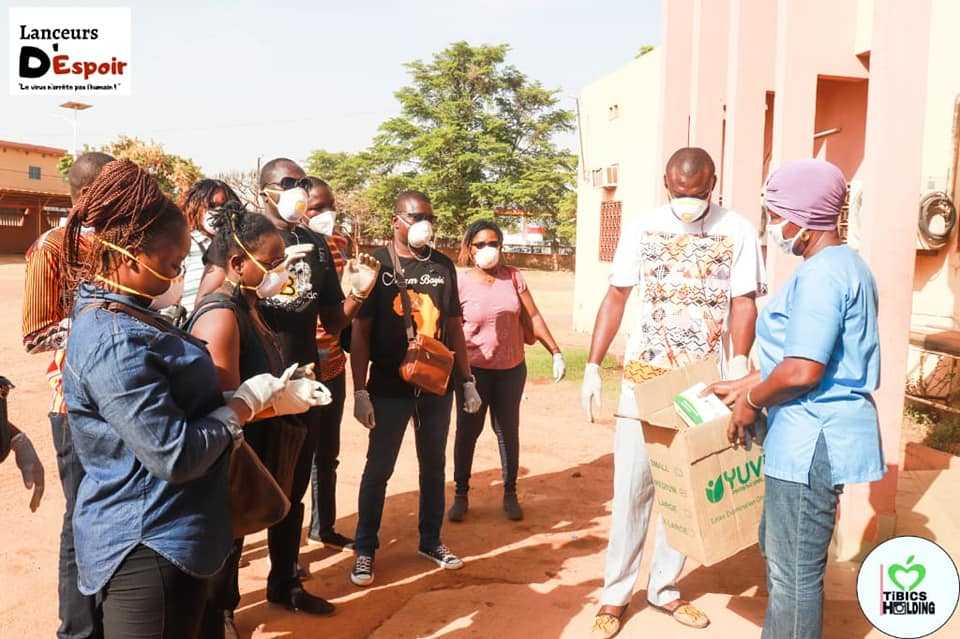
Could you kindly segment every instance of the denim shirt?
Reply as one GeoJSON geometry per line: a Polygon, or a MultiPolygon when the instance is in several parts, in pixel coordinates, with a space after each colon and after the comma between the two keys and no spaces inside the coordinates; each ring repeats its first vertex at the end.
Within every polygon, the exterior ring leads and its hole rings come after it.
{"type": "Polygon", "coordinates": [[[232,438],[224,424],[205,416],[223,404],[211,358],[201,343],[172,327],[165,333],[126,314],[98,308],[80,312],[88,305],[105,299],[143,308],[133,298],[84,284],[78,290],[63,376],[64,394],[75,448],[86,473],[79,487],[73,521],[80,592],[92,596],[105,586],[129,552],[139,544],[146,545],[190,575],[210,577],[219,570],[231,548],[231,535],[227,471],[232,438]]]}

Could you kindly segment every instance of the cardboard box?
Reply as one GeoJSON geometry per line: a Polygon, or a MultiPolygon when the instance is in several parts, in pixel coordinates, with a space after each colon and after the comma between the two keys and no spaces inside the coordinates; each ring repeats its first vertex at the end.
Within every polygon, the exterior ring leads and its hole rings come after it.
{"type": "Polygon", "coordinates": [[[658,504],[663,518],[668,540],[672,546],[703,565],[714,564],[756,543],[764,496],[763,449],[753,443],[749,450],[743,447],[734,448],[728,443],[726,435],[730,417],[721,417],[691,428],[678,415],[673,404],[673,397],[698,382],[711,383],[719,378],[716,363],[704,360],[684,367],[638,385],[635,390],[638,412],[642,422],[658,504]]]}

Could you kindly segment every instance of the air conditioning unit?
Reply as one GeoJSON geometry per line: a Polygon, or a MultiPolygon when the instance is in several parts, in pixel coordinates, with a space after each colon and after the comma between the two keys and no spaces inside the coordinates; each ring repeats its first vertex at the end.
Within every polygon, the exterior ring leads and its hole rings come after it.
{"type": "Polygon", "coordinates": [[[619,164],[613,164],[603,168],[601,187],[604,188],[615,188],[618,186],[619,176],[619,164]]]}

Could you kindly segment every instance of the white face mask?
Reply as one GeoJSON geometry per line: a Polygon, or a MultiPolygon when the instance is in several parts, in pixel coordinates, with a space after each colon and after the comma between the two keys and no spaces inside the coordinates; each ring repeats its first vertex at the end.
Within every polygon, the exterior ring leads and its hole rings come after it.
{"type": "Polygon", "coordinates": [[[769,238],[778,245],[783,252],[789,255],[794,255],[794,248],[797,240],[800,235],[799,230],[796,235],[788,239],[784,237],[783,232],[784,227],[787,222],[786,220],[776,225],[768,224],[766,228],[769,238]]]}
{"type": "Polygon", "coordinates": [[[166,291],[153,298],[149,306],[150,310],[158,311],[168,307],[176,305],[180,303],[183,296],[185,280],[183,276],[180,276],[170,282],[170,284],[166,291]]]}
{"type": "Polygon", "coordinates": [[[316,233],[327,236],[332,235],[335,227],[335,219],[336,213],[333,211],[326,211],[315,216],[309,220],[308,225],[309,228],[316,233]]]}
{"type": "Polygon", "coordinates": [[[428,244],[433,235],[433,224],[425,220],[416,222],[409,226],[407,241],[410,247],[417,249],[422,248],[428,244]]]}
{"type": "Polygon", "coordinates": [[[257,297],[263,299],[272,297],[280,293],[290,277],[287,267],[282,265],[276,269],[265,273],[260,283],[255,290],[257,297]]]}
{"type": "Polygon", "coordinates": [[[479,249],[474,256],[474,260],[476,264],[480,269],[487,270],[496,266],[499,261],[499,249],[491,246],[486,246],[486,247],[479,249]]]}
{"type": "Polygon", "coordinates": [[[214,220],[217,216],[217,214],[209,210],[204,212],[201,225],[204,230],[211,236],[215,235],[217,231],[217,227],[213,225],[214,220]]]}
{"type": "MultiPolygon", "coordinates": [[[[275,202],[279,215],[288,222],[297,222],[303,215],[306,210],[308,199],[308,194],[303,188],[298,187],[281,191],[279,199],[275,202]]],[[[266,190],[267,197],[272,198],[271,193],[278,192],[274,190],[266,190]]]]}
{"type": "Polygon", "coordinates": [[[670,199],[670,206],[673,213],[678,219],[686,223],[691,223],[697,221],[705,214],[709,207],[709,201],[693,197],[677,197],[670,199]]]}

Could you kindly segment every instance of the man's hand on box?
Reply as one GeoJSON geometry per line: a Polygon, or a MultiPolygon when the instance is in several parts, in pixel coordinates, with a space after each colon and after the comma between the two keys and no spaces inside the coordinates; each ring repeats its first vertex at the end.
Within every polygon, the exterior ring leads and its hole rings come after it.
{"type": "Polygon", "coordinates": [[[760,380],[760,374],[758,371],[739,379],[719,381],[709,385],[698,395],[704,397],[710,394],[715,394],[726,405],[732,409],[739,398],[745,394],[749,388],[758,384],[760,380]]]}

